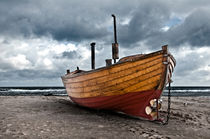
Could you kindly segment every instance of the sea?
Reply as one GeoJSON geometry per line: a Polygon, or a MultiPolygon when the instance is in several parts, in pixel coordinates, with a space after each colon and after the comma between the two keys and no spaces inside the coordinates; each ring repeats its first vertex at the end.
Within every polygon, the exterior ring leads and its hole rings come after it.
{"type": "MultiPolygon", "coordinates": [[[[0,96],[41,96],[68,96],[64,87],[0,87],[0,96]]],[[[182,97],[191,96],[210,96],[210,86],[206,87],[208,86],[174,86],[170,88],[171,96],[184,96],[182,97]]],[[[168,87],[166,87],[163,93],[163,96],[167,96],[168,94],[168,87]]]]}

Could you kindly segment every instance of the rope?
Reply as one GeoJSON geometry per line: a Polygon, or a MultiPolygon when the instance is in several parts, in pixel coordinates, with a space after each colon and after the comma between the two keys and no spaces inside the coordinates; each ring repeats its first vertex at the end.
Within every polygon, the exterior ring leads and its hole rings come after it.
{"type": "Polygon", "coordinates": [[[167,113],[167,117],[165,122],[163,122],[163,125],[167,125],[169,121],[170,117],[170,112],[171,98],[171,80],[169,81],[168,92],[168,106],[167,113]]]}

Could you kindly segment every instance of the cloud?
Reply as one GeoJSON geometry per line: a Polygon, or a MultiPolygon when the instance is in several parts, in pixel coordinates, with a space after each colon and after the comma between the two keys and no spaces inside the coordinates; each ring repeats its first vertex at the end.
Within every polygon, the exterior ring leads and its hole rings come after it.
{"type": "Polygon", "coordinates": [[[73,59],[77,58],[81,58],[81,56],[75,51],[69,51],[71,52],[66,51],[62,53],[62,57],[65,58],[73,59]]]}
{"type": "Polygon", "coordinates": [[[1,34],[5,36],[16,37],[22,36],[26,38],[34,37],[39,37],[48,36],[54,38],[55,40],[62,41],[64,40],[69,41],[79,42],[87,40],[97,40],[106,38],[110,33],[108,30],[107,26],[109,26],[111,19],[111,14],[114,13],[123,17],[127,16],[130,12],[131,8],[136,2],[136,0],[132,2],[124,1],[124,4],[121,4],[121,1],[116,1],[114,2],[110,0],[100,2],[96,0],[86,1],[85,2],[81,0],[75,1],[63,0],[57,1],[53,1],[35,0],[37,1],[30,0],[28,1],[22,0],[17,2],[15,1],[0,1],[0,26],[1,34]]]}
{"type": "Polygon", "coordinates": [[[195,11],[188,16],[183,23],[170,29],[167,34],[168,34],[169,38],[169,43],[174,46],[178,46],[185,43],[189,43],[192,46],[210,46],[210,38],[209,40],[210,34],[210,25],[209,20],[210,22],[210,16],[209,18],[210,11],[208,10],[203,9],[199,9],[195,11]]]}
{"type": "Polygon", "coordinates": [[[81,41],[87,39],[94,39],[102,37],[107,34],[107,30],[103,26],[99,26],[101,22],[96,18],[94,21],[93,16],[86,16],[90,9],[90,14],[95,10],[94,6],[92,11],[91,7],[87,7],[90,5],[85,5],[81,4],[81,7],[78,7],[79,5],[74,6],[75,4],[74,2],[66,1],[61,1],[60,3],[54,2],[38,0],[39,1],[19,1],[18,3],[14,1],[7,2],[3,1],[0,2],[0,24],[1,34],[16,37],[20,35],[25,37],[38,36],[36,37],[43,36],[51,36],[56,40],[81,41]],[[88,8],[83,12],[79,11],[78,12],[79,8],[83,8],[83,9],[88,8]],[[7,9],[10,8],[10,10],[7,9]]]}
{"type": "Polygon", "coordinates": [[[176,85],[182,85],[180,86],[189,85],[198,85],[205,86],[209,85],[210,79],[210,72],[209,61],[205,59],[210,59],[210,49],[209,47],[195,48],[191,48],[188,46],[184,46],[175,50],[178,52],[174,53],[173,53],[175,57],[177,62],[177,66],[176,66],[174,75],[173,77],[176,85]]]}
{"type": "Polygon", "coordinates": [[[104,1],[99,3],[96,1],[87,2],[62,0],[58,2],[54,1],[44,1],[40,0],[34,1],[25,1],[23,0],[18,2],[12,1],[0,1],[0,27],[1,31],[0,34],[11,37],[18,37],[22,36],[26,38],[34,37],[51,37],[56,40],[61,41],[72,41],[78,43],[82,41],[99,41],[103,40],[108,41],[111,43],[112,37],[112,20],[110,15],[113,13],[117,13],[118,29],[118,34],[119,42],[121,47],[136,47],[139,42],[144,42],[153,48],[161,45],[168,44],[174,46],[179,46],[185,43],[188,43],[193,46],[202,46],[209,45],[210,26],[209,25],[209,11],[207,7],[210,3],[206,1],[199,2],[193,1],[184,2],[180,1],[172,4],[170,1],[154,0],[150,1],[143,0],[139,1],[123,1],[124,3],[117,1],[113,2],[109,1],[104,1]],[[180,16],[183,21],[179,24],[174,22],[174,16],[180,16]],[[167,23],[173,24],[168,28],[164,32],[163,30],[167,23]],[[181,10],[181,6],[183,9],[183,2],[185,5],[185,10],[181,10]]]}
{"type": "Polygon", "coordinates": [[[148,45],[153,47],[154,49],[158,44],[158,46],[162,45],[167,44],[170,46],[175,47],[177,48],[187,44],[192,47],[199,47],[210,46],[210,25],[209,20],[210,20],[209,16],[210,12],[209,10],[203,9],[202,8],[193,12],[186,17],[183,22],[182,22],[171,27],[165,31],[159,33],[153,36],[149,37],[146,41],[148,45]]]}
{"type": "Polygon", "coordinates": [[[120,28],[119,33],[120,31],[119,39],[120,43],[123,43],[123,46],[127,47],[131,46],[132,48],[133,44],[134,44],[140,41],[149,40],[147,39],[157,35],[158,35],[161,33],[161,29],[163,26],[165,22],[169,20],[170,12],[169,8],[164,3],[156,1],[145,1],[138,6],[140,7],[137,7],[133,13],[133,14],[129,23],[125,25],[122,25],[118,28],[120,28]]]}
{"type": "Polygon", "coordinates": [[[18,39],[10,39],[6,40],[7,42],[8,43],[4,43],[6,39],[0,37],[1,40],[2,38],[2,43],[0,40],[0,49],[1,53],[0,58],[0,71],[21,70],[27,69],[28,70],[46,70],[59,68],[60,66],[56,65],[56,63],[61,63],[63,64],[60,64],[65,66],[65,62],[67,65],[67,59],[57,59],[56,57],[62,56],[63,52],[73,52],[77,49],[75,45],[74,44],[66,43],[66,44],[47,38],[37,38],[20,40],[18,39]]]}
{"type": "Polygon", "coordinates": [[[65,74],[67,68],[68,69],[75,70],[77,66],[85,70],[89,69],[89,65],[87,67],[87,63],[89,64],[90,58],[90,53],[86,45],[82,43],[78,46],[74,44],[66,42],[61,42],[48,38],[41,38],[23,39],[25,40],[17,39],[7,39],[0,37],[0,49],[1,53],[0,58],[0,79],[1,77],[0,85],[10,85],[11,83],[14,85],[24,85],[24,83],[33,85],[33,82],[35,85],[37,81],[40,82],[44,81],[45,83],[43,85],[47,84],[47,80],[49,80],[49,84],[53,84],[58,83],[61,85],[59,81],[61,76],[65,74]]]}
{"type": "Polygon", "coordinates": [[[62,82],[60,76],[64,73],[60,73],[63,71],[58,72],[56,71],[57,72],[50,70],[9,70],[11,71],[3,72],[0,71],[0,78],[1,78],[0,82],[0,86],[62,86],[62,82]]]}
{"type": "Polygon", "coordinates": [[[58,1],[30,0],[22,0],[16,1],[0,0],[0,7],[0,78],[1,78],[0,85],[12,84],[27,83],[32,85],[38,82],[53,84],[60,83],[60,76],[64,74],[67,69],[75,70],[77,65],[81,69],[90,70],[90,42],[96,42],[96,67],[100,67],[105,65],[105,59],[111,58],[111,44],[113,41],[113,23],[111,15],[114,13],[117,17],[117,27],[118,39],[120,50],[120,57],[141,53],[148,53],[161,48],[161,45],[168,44],[170,50],[177,60],[177,65],[174,78],[175,82],[180,85],[194,80],[195,84],[210,83],[209,75],[209,63],[206,59],[210,57],[202,50],[209,51],[210,41],[210,23],[209,11],[210,2],[206,0],[199,1],[193,0],[177,0],[176,2],[161,0],[135,0],[131,1],[125,0],[118,0],[114,1],[110,0],[103,1],[93,0],[88,0],[84,1],[80,0],[75,1],[63,0],[58,1]]]}

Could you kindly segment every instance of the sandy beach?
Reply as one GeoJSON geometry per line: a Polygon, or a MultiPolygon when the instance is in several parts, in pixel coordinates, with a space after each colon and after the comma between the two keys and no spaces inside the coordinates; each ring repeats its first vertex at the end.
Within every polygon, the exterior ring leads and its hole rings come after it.
{"type": "MultiPolygon", "coordinates": [[[[70,101],[68,97],[64,96],[0,96],[0,139],[25,138],[66,138],[92,138],[90,139],[99,138],[173,138],[210,138],[210,97],[172,97],[171,113],[171,117],[168,125],[162,125],[142,119],[133,118],[126,115],[104,110],[94,110],[78,106],[70,101]]],[[[162,114],[166,113],[167,103],[163,101],[163,105],[162,114]]],[[[164,101],[166,98],[163,98],[164,101]]]]}

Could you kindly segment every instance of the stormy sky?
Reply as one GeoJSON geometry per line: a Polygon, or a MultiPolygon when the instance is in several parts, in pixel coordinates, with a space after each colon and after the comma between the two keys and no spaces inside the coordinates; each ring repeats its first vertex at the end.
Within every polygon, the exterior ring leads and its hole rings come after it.
{"type": "Polygon", "coordinates": [[[210,0],[175,0],[177,1],[164,0],[76,0],[0,0],[0,86],[62,86],[60,76],[65,75],[66,69],[75,70],[77,66],[84,70],[90,70],[90,42],[96,42],[96,67],[100,67],[105,66],[105,59],[111,58],[111,43],[113,43],[113,22],[111,14],[117,15],[117,28],[118,40],[120,48],[120,57],[141,53],[147,53],[160,50],[162,45],[168,44],[170,52],[173,54],[177,61],[177,65],[173,77],[173,85],[179,85],[183,86],[188,85],[195,86],[193,85],[205,86],[210,85],[210,0]]]}

